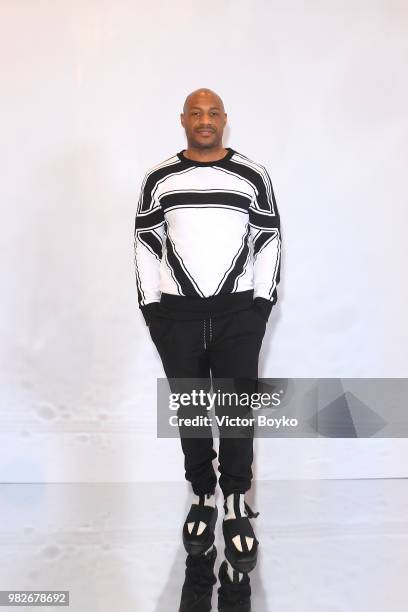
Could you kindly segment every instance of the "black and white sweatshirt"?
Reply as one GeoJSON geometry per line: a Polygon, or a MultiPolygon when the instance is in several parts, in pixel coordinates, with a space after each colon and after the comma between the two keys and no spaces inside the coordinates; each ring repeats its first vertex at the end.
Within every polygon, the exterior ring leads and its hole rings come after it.
{"type": "Polygon", "coordinates": [[[248,307],[249,300],[258,302],[268,315],[277,298],[277,285],[280,279],[281,236],[279,215],[270,177],[265,167],[228,147],[227,153],[221,160],[205,162],[188,159],[182,151],[149,170],[144,176],[137,208],[134,237],[135,269],[139,304],[147,323],[156,306],[186,311],[230,310],[248,307]]]}

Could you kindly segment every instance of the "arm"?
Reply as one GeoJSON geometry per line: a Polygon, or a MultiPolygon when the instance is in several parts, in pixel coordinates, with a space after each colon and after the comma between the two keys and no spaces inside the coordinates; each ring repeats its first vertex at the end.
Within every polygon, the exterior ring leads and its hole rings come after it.
{"type": "Polygon", "coordinates": [[[155,313],[160,300],[160,266],[162,255],[163,243],[165,235],[165,220],[162,208],[155,198],[154,191],[154,182],[148,173],[144,178],[139,198],[135,221],[134,240],[134,253],[138,303],[148,326],[155,313]]]}
{"type": "Polygon", "coordinates": [[[256,185],[256,193],[251,203],[249,210],[250,239],[254,265],[254,305],[267,320],[270,314],[272,307],[277,301],[277,286],[280,280],[281,242],[280,219],[271,181],[267,169],[260,165],[256,185]]]}

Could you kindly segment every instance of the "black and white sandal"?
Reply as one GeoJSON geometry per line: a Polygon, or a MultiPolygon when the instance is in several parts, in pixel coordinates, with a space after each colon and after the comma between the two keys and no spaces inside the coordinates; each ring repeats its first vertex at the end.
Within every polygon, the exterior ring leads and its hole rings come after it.
{"type": "Polygon", "coordinates": [[[218,515],[218,511],[213,494],[207,493],[208,494],[198,496],[198,503],[193,503],[183,526],[183,542],[186,552],[193,556],[203,554],[215,541],[214,531],[218,515]]]}
{"type": "Polygon", "coordinates": [[[225,543],[225,556],[233,568],[239,572],[248,573],[256,567],[259,541],[257,539],[249,519],[258,517],[259,512],[254,512],[244,500],[244,495],[239,493],[233,493],[225,498],[224,506],[225,516],[223,522],[223,532],[225,543]]]}

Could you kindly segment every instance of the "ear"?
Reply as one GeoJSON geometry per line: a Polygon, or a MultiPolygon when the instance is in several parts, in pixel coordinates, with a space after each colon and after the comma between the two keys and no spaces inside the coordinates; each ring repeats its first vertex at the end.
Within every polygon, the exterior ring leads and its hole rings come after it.
{"type": "Polygon", "coordinates": [[[224,113],[224,128],[227,123],[227,119],[228,117],[227,113],[224,113]]]}
{"type": "Polygon", "coordinates": [[[180,117],[181,123],[184,128],[184,114],[182,113],[181,112],[180,117]]]}

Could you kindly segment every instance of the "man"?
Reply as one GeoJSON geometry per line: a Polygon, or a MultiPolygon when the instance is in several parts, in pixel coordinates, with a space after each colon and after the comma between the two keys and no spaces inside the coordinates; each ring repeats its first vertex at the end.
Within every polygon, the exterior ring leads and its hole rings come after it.
{"type": "MultiPolygon", "coordinates": [[[[187,96],[180,118],[186,134],[188,147],[148,171],[143,180],[135,222],[135,260],[138,301],[168,378],[208,378],[211,370],[212,378],[240,381],[240,388],[251,392],[257,389],[258,359],[268,317],[277,299],[277,285],[280,279],[281,236],[279,215],[269,174],[265,168],[230,147],[223,148],[222,139],[227,117],[221,97],[204,87],[187,96]]],[[[244,602],[239,610],[249,610],[249,573],[256,565],[258,542],[249,519],[256,516],[243,498],[252,485],[253,429],[248,436],[220,437],[219,454],[220,487],[224,496],[223,532],[226,558],[220,569],[219,610],[235,610],[234,600],[244,602]]],[[[181,442],[185,463],[185,477],[191,483],[194,498],[183,528],[183,542],[188,553],[187,568],[206,563],[213,567],[216,553],[213,543],[217,511],[214,495],[217,481],[212,462],[216,457],[211,436],[194,438],[182,435],[181,442]]],[[[208,602],[200,607],[196,593],[191,594],[193,572],[186,571],[186,581],[180,610],[207,610],[208,602]],[[193,596],[196,607],[186,600],[193,596]]]]}

